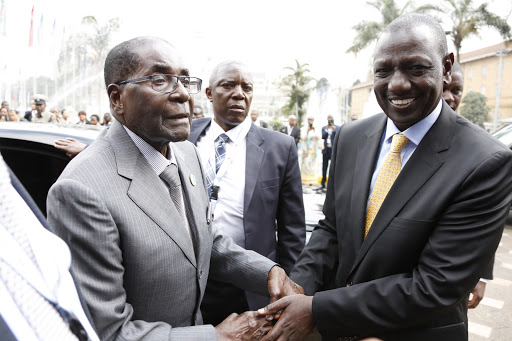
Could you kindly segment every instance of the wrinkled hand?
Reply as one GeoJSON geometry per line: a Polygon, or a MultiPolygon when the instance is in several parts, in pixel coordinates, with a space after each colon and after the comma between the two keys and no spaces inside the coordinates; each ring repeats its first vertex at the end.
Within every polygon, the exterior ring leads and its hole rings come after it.
{"type": "MultiPolygon", "coordinates": [[[[278,266],[274,266],[270,271],[268,277],[267,284],[270,297],[270,303],[274,302],[285,296],[299,294],[304,294],[303,288],[295,283],[287,276],[285,272],[282,268],[278,266]]],[[[280,312],[276,312],[278,313],[274,315],[267,315],[266,319],[270,321],[270,320],[275,319],[279,319],[280,315],[280,312]]]]}
{"type": "Polygon", "coordinates": [[[54,143],[54,147],[65,152],[68,157],[73,158],[86,148],[86,144],[83,143],[73,138],[66,138],[64,139],[57,139],[54,143]]]}
{"type": "Polygon", "coordinates": [[[468,307],[469,309],[473,309],[477,307],[482,299],[484,298],[485,289],[486,287],[486,283],[481,281],[479,281],[476,285],[471,293],[470,298],[468,302],[468,307]]]}
{"type": "Polygon", "coordinates": [[[267,284],[269,293],[271,298],[270,303],[274,302],[285,296],[299,294],[304,294],[303,288],[299,285],[295,283],[287,276],[285,272],[282,268],[278,266],[274,266],[270,271],[268,277],[267,284]]]}
{"type": "Polygon", "coordinates": [[[249,311],[239,315],[234,313],[229,316],[221,323],[215,327],[218,341],[243,340],[260,340],[271,328],[271,322],[262,317],[260,317],[256,311],[249,311]]]}
{"type": "Polygon", "coordinates": [[[315,326],[312,313],[312,305],[313,297],[300,294],[296,295],[287,296],[258,310],[259,315],[266,315],[275,314],[282,311],[281,315],[274,326],[262,340],[265,341],[271,341],[302,340],[313,331],[314,326],[315,326]]]}

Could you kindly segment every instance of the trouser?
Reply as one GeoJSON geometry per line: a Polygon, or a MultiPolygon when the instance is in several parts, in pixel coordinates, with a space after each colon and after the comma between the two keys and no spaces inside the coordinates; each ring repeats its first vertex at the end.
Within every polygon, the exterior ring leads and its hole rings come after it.
{"type": "Polygon", "coordinates": [[[331,160],[332,148],[325,148],[322,155],[323,155],[322,177],[321,183],[322,187],[324,187],[326,182],[327,176],[327,172],[329,164],[330,158],[331,160]]]}

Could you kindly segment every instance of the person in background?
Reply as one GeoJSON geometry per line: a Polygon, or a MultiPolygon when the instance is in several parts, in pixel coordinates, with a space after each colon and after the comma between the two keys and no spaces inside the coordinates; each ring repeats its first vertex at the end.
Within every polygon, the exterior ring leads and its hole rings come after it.
{"type": "Polygon", "coordinates": [[[94,114],[92,115],[91,115],[90,119],[90,123],[88,124],[93,125],[99,125],[99,123],[100,119],[98,115],[94,114]]]}
{"type": "Polygon", "coordinates": [[[76,123],[79,125],[87,125],[91,123],[89,122],[91,121],[87,120],[87,116],[86,112],[82,110],[78,112],[79,121],[76,123]]]}
{"type": "Polygon", "coordinates": [[[448,104],[452,110],[457,111],[462,97],[464,85],[464,77],[461,66],[458,62],[454,62],[453,66],[451,82],[443,84],[443,98],[448,104]]]}
{"type": "Polygon", "coordinates": [[[301,138],[300,135],[300,129],[297,125],[297,119],[295,115],[290,115],[288,119],[288,125],[281,128],[280,132],[288,135],[293,137],[295,141],[295,142],[297,146],[301,138]]]}
{"type": "Polygon", "coordinates": [[[11,109],[9,112],[8,117],[10,122],[20,122],[25,121],[25,119],[20,117],[18,113],[15,109],[11,109]]]}
{"type": "Polygon", "coordinates": [[[343,125],[335,138],[324,209],[325,218],[319,222],[290,276],[292,280],[303,286],[307,294],[286,297],[261,310],[262,315],[283,311],[274,327],[263,340],[292,339],[300,340],[315,327],[328,340],[373,336],[386,340],[411,340],[462,341],[468,339],[466,305],[465,299],[478,282],[482,272],[492,259],[500,242],[512,198],[512,151],[480,128],[454,112],[442,98],[443,83],[450,83],[454,56],[448,50],[445,32],[436,19],[422,14],[407,14],[396,19],[385,29],[376,44],[373,67],[375,96],[384,113],[343,125]]]}
{"type": "Polygon", "coordinates": [[[70,120],[69,119],[69,113],[67,109],[62,109],[61,111],[61,115],[59,123],[67,125],[67,124],[71,124],[70,120]]]}
{"type": "Polygon", "coordinates": [[[46,103],[47,99],[46,96],[42,95],[36,95],[34,99],[36,113],[32,118],[32,122],[37,123],[57,123],[57,119],[55,115],[47,111],[46,110],[46,103]]]}
{"type": "MultiPolygon", "coordinates": [[[[280,264],[286,272],[291,271],[305,243],[305,218],[300,173],[295,143],[293,139],[278,132],[262,128],[254,123],[251,117],[248,117],[253,97],[253,81],[251,73],[245,65],[236,61],[224,61],[212,70],[206,94],[212,104],[214,117],[193,120],[189,140],[197,146],[206,173],[211,202],[214,207],[213,229],[232,238],[240,246],[258,253],[280,264]],[[224,160],[219,164],[219,158],[224,160]]],[[[201,307],[206,323],[218,324],[231,313],[257,309],[267,304],[270,298],[254,294],[226,282],[221,278],[210,278],[201,307]]]]}
{"type": "Polygon", "coordinates": [[[202,118],[204,117],[203,110],[201,106],[196,105],[195,107],[194,105],[192,119],[202,118]]]}
{"type": "Polygon", "coordinates": [[[102,126],[108,127],[111,126],[112,122],[112,116],[109,112],[105,112],[103,116],[103,121],[102,126]]]}
{"type": "Polygon", "coordinates": [[[314,119],[311,115],[307,119],[307,123],[303,130],[301,134],[302,138],[301,147],[302,151],[301,156],[301,171],[302,183],[306,185],[314,185],[318,184],[318,178],[317,159],[319,147],[319,137],[317,133],[316,129],[314,125],[314,119]]]}
{"type": "Polygon", "coordinates": [[[322,151],[322,172],[321,189],[325,189],[325,185],[327,180],[327,173],[332,153],[332,147],[334,143],[334,139],[336,134],[340,127],[334,124],[334,120],[333,115],[328,115],[327,118],[328,124],[322,128],[322,138],[324,141],[324,145],[322,151]]]}
{"type": "Polygon", "coordinates": [[[27,121],[32,121],[32,119],[36,114],[37,113],[34,101],[33,99],[31,102],[31,109],[26,111],[24,117],[27,121]]]}
{"type": "Polygon", "coordinates": [[[7,122],[7,115],[0,113],[0,122],[7,122]]]}

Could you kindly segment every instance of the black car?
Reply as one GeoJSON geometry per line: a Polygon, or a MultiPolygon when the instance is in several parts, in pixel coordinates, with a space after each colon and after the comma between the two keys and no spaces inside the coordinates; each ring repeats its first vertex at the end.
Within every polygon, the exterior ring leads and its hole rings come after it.
{"type": "Polygon", "coordinates": [[[62,151],[54,148],[54,140],[61,138],[71,137],[89,145],[100,133],[103,127],[85,126],[69,126],[39,123],[28,123],[0,122],[0,152],[5,161],[23,184],[43,213],[46,213],[46,199],[49,189],[59,176],[71,159],[62,151]]]}

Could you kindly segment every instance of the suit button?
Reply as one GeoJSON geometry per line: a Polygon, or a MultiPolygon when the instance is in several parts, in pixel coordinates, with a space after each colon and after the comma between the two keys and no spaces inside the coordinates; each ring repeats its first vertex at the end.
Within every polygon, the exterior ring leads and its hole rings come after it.
{"type": "Polygon", "coordinates": [[[201,270],[199,273],[199,279],[203,278],[202,277],[203,272],[201,270]]]}

